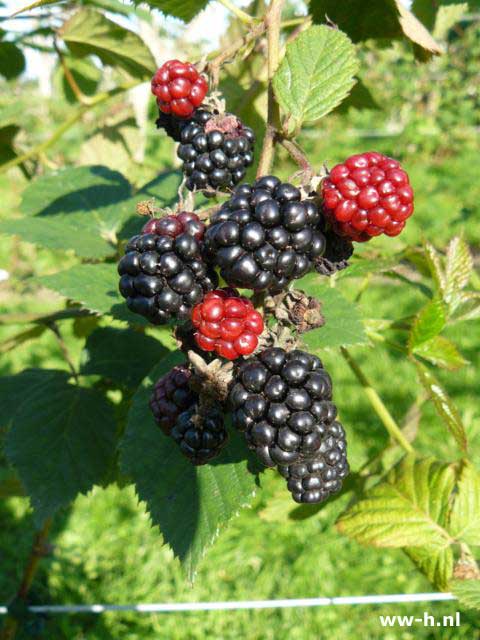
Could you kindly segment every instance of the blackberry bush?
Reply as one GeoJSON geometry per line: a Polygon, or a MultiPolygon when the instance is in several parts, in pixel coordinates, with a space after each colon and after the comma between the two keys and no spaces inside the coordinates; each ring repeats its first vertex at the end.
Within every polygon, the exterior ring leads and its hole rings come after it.
{"type": "Polygon", "coordinates": [[[300,278],[310,270],[314,262],[324,253],[326,244],[325,236],[319,229],[321,217],[315,202],[310,199],[302,200],[299,189],[289,183],[283,183],[276,176],[262,176],[253,185],[243,184],[236,188],[231,198],[211,218],[211,223],[205,234],[205,247],[207,258],[220,269],[221,277],[231,286],[258,290],[281,291],[294,279],[300,278]]]}

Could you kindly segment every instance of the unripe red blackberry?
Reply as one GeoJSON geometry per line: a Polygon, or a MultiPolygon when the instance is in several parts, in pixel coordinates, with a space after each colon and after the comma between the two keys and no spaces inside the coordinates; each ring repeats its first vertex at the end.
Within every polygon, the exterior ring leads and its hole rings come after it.
{"type": "Polygon", "coordinates": [[[325,238],[319,227],[321,216],[313,200],[302,200],[300,190],[288,183],[282,183],[276,176],[264,176],[251,185],[243,184],[236,188],[232,196],[211,218],[211,223],[205,234],[205,247],[207,259],[220,268],[223,279],[231,286],[259,290],[268,290],[274,293],[281,291],[294,279],[300,278],[310,270],[315,260],[324,254],[325,238]]]}
{"type": "Polygon", "coordinates": [[[258,336],[263,332],[264,324],[261,314],[255,310],[251,301],[244,297],[241,297],[235,289],[220,289],[206,294],[202,303],[194,307],[192,314],[192,322],[196,329],[194,336],[197,346],[204,351],[212,351],[229,360],[233,360],[241,356],[248,356],[255,350],[258,344],[258,336]]]}
{"type": "Polygon", "coordinates": [[[166,435],[169,435],[179,415],[196,403],[198,399],[196,394],[190,389],[189,384],[191,373],[187,364],[176,365],[172,370],[162,377],[155,383],[150,401],[150,408],[158,425],[166,435]]]}
{"type": "Polygon", "coordinates": [[[186,185],[189,190],[203,190],[208,193],[210,191],[231,189],[245,177],[246,170],[253,162],[253,149],[255,138],[253,130],[246,126],[235,116],[231,114],[217,115],[204,111],[199,111],[189,123],[182,127],[180,134],[180,143],[177,150],[177,155],[183,162],[183,172],[187,176],[186,185]]]}
{"type": "Polygon", "coordinates": [[[188,62],[184,63],[177,60],[169,60],[160,67],[152,78],[151,85],[152,93],[156,96],[158,105],[161,112],[183,118],[189,118],[202,103],[208,90],[208,82],[197,70],[194,65],[188,62]]]}
{"type": "Polygon", "coordinates": [[[148,221],[142,229],[142,233],[152,233],[158,235],[162,235],[169,236],[174,238],[184,233],[188,234],[201,241],[205,231],[205,225],[195,213],[182,211],[181,213],[167,215],[159,218],[153,218],[148,221]]]}
{"type": "Polygon", "coordinates": [[[413,202],[414,198],[407,173],[402,169],[399,162],[377,152],[369,152],[351,156],[343,163],[336,165],[322,183],[322,192],[324,212],[338,233],[358,242],[363,242],[383,233],[390,236],[396,236],[402,231],[408,218],[412,215],[414,208],[413,202]]]}
{"type": "Polygon", "coordinates": [[[176,216],[168,216],[164,218],[151,220],[146,225],[147,229],[153,228],[157,233],[145,233],[133,237],[126,246],[125,253],[118,265],[118,272],[120,276],[119,289],[121,294],[127,301],[127,306],[131,311],[141,314],[154,324],[163,324],[175,318],[182,321],[188,319],[194,306],[202,300],[205,293],[215,288],[218,283],[217,274],[207,266],[202,257],[202,247],[197,237],[203,234],[203,223],[189,217],[195,214],[183,213],[176,216]]]}

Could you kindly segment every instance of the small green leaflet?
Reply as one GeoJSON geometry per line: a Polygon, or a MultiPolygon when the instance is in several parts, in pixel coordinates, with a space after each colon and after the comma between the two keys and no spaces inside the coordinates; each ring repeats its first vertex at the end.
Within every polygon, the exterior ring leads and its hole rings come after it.
{"type": "Polygon", "coordinates": [[[164,435],[155,424],[148,405],[153,383],[175,365],[185,360],[183,354],[177,351],[161,361],[143,382],[134,397],[128,419],[128,426],[121,444],[121,464],[125,473],[134,481],[140,499],[145,501],[154,524],[158,525],[165,541],[181,561],[189,577],[193,579],[199,562],[222,528],[244,507],[250,504],[255,492],[256,476],[251,471],[251,465],[256,466],[246,449],[243,439],[232,433],[229,444],[218,458],[203,466],[195,467],[181,454],[176,444],[164,435]]]}
{"type": "Polygon", "coordinates": [[[446,316],[443,301],[438,298],[434,298],[418,313],[412,326],[409,338],[409,347],[411,351],[415,351],[418,346],[428,341],[439,334],[444,328],[446,321],[446,316]]]}
{"type": "Polygon", "coordinates": [[[459,305],[461,300],[461,292],[469,282],[473,269],[473,260],[468,246],[462,238],[457,236],[450,241],[447,250],[445,269],[445,278],[444,299],[450,309],[452,314],[459,305]]]}
{"type": "Polygon", "coordinates": [[[450,523],[450,531],[455,538],[470,545],[480,545],[480,472],[469,462],[464,462],[459,480],[457,486],[457,493],[451,514],[450,523]]]}
{"type": "Polygon", "coordinates": [[[285,56],[273,79],[273,85],[276,97],[283,111],[294,119],[298,127],[304,123],[314,122],[334,109],[349,93],[355,82],[354,77],[358,70],[358,62],[353,44],[345,34],[339,31],[323,25],[308,28],[287,45],[285,56]]]}
{"type": "Polygon", "coordinates": [[[0,380],[1,413],[2,419],[9,427],[6,440],[6,453],[8,461],[16,470],[33,506],[37,523],[54,514],[58,509],[67,505],[80,493],[86,494],[94,485],[102,482],[115,454],[116,442],[116,427],[112,406],[98,391],[70,384],[68,372],[34,369],[25,371],[15,376],[7,376],[0,380]]]}
{"type": "Polygon", "coordinates": [[[439,415],[448,429],[455,439],[458,445],[463,451],[467,451],[467,437],[463,423],[457,408],[439,382],[427,367],[418,361],[414,361],[420,381],[423,386],[428,393],[439,415]]]}
{"type": "Polygon", "coordinates": [[[380,483],[366,493],[365,497],[348,509],[337,522],[337,526],[340,531],[361,543],[381,547],[406,547],[431,546],[441,549],[448,546],[452,540],[446,528],[450,497],[454,487],[455,475],[452,467],[438,462],[430,458],[418,461],[414,456],[406,456],[389,474],[386,481],[380,483]]]}
{"type": "Polygon", "coordinates": [[[139,36],[133,32],[106,18],[101,12],[89,7],[84,7],[74,14],[60,29],[59,35],[64,41],[74,56],[81,57],[93,54],[98,56],[104,64],[122,68],[133,77],[140,80],[150,78],[155,69],[155,61],[149,49],[139,36]]]}
{"type": "Polygon", "coordinates": [[[319,276],[312,274],[299,281],[298,288],[319,300],[322,304],[321,312],[325,319],[325,325],[301,335],[303,341],[311,350],[366,343],[367,340],[359,312],[355,304],[347,300],[338,290],[322,284],[319,276]]]}
{"type": "Polygon", "coordinates": [[[451,590],[457,597],[461,605],[466,608],[480,610],[480,579],[470,579],[468,580],[454,580],[451,586],[451,590]]]}
{"type": "Polygon", "coordinates": [[[415,356],[419,356],[435,365],[448,370],[455,370],[463,366],[468,363],[458,351],[454,343],[442,336],[437,335],[429,340],[424,342],[414,349],[415,356]]]}

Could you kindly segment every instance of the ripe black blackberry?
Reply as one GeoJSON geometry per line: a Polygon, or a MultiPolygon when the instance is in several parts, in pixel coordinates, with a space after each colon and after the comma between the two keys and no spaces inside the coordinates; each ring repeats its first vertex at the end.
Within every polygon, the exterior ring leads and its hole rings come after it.
{"type": "Polygon", "coordinates": [[[316,503],[325,501],[328,497],[341,489],[343,479],[348,475],[349,468],[346,456],[346,441],[344,429],[339,422],[335,421],[328,425],[321,446],[313,458],[308,458],[290,465],[279,465],[278,469],[282,476],[287,479],[287,485],[295,501],[301,503],[316,503]]]}
{"type": "Polygon", "coordinates": [[[202,300],[204,293],[215,288],[218,283],[218,279],[214,271],[208,268],[201,256],[201,244],[196,238],[188,233],[182,233],[176,237],[148,233],[133,237],[126,246],[125,253],[118,265],[118,272],[120,276],[119,289],[121,294],[127,301],[127,305],[131,311],[141,314],[154,324],[163,324],[174,318],[185,321],[190,315],[192,308],[202,300]]]}
{"type": "Polygon", "coordinates": [[[155,420],[165,434],[169,435],[179,415],[196,403],[198,399],[197,395],[190,389],[189,382],[192,374],[186,363],[175,367],[169,372],[157,381],[153,389],[149,405],[155,420]]]}
{"type": "Polygon", "coordinates": [[[271,347],[241,364],[237,371],[237,380],[230,392],[229,401],[233,411],[233,422],[236,428],[245,433],[248,446],[255,451],[265,465],[271,467],[278,466],[280,471],[289,481],[288,486],[297,502],[319,502],[340,488],[341,480],[348,472],[345,451],[345,435],[341,426],[336,420],[337,410],[332,401],[332,383],[319,358],[299,350],[287,352],[282,348],[271,347]]]}
{"type": "Polygon", "coordinates": [[[263,176],[252,185],[244,184],[237,187],[232,196],[211,218],[211,223],[205,234],[205,247],[207,259],[220,267],[222,276],[229,286],[259,290],[268,290],[273,293],[281,291],[294,279],[300,278],[310,270],[314,261],[324,254],[325,238],[319,227],[321,216],[313,200],[301,200],[301,193],[296,187],[273,176],[263,176]]]}
{"type": "Polygon", "coordinates": [[[246,170],[253,162],[253,148],[255,140],[253,130],[246,126],[235,116],[231,114],[219,115],[200,109],[189,122],[180,130],[180,143],[177,150],[177,155],[183,162],[183,171],[187,177],[186,185],[189,190],[201,190],[210,191],[231,189],[245,177],[246,170]]]}
{"type": "Polygon", "coordinates": [[[287,352],[283,349],[272,347],[264,350],[257,356],[247,360],[238,367],[237,383],[232,388],[229,398],[234,411],[233,418],[234,426],[245,433],[249,447],[253,448],[266,466],[285,465],[293,464],[304,456],[313,456],[320,448],[328,426],[336,418],[336,407],[331,401],[332,384],[318,357],[299,350],[287,352]]]}
{"type": "Polygon", "coordinates": [[[197,110],[190,118],[179,118],[172,114],[166,114],[160,111],[156,123],[157,128],[164,130],[168,136],[172,138],[176,142],[181,142],[181,133],[186,126],[193,124],[203,127],[212,116],[211,112],[204,110],[197,110]]]}
{"type": "Polygon", "coordinates": [[[330,229],[324,232],[326,240],[326,246],[324,254],[315,261],[315,270],[322,275],[331,276],[336,272],[344,269],[349,265],[348,260],[352,255],[354,250],[352,241],[346,237],[340,236],[330,229]]]}
{"type": "Polygon", "coordinates": [[[183,454],[195,465],[202,465],[218,455],[220,451],[227,442],[228,436],[224,423],[224,419],[220,410],[213,406],[199,411],[198,404],[186,410],[178,417],[170,434],[179,446],[183,454]]]}

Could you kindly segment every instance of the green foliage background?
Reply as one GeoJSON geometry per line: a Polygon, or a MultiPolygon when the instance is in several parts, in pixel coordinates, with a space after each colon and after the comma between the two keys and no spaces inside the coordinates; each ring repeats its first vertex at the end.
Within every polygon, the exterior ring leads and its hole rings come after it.
{"type": "MultiPolygon", "coordinates": [[[[408,348],[431,364],[439,350],[435,338],[450,339],[456,350],[440,349],[448,364],[434,373],[458,409],[447,427],[418,383],[416,365],[391,344],[405,343],[405,331],[390,322],[417,314],[427,304],[435,284],[420,246],[424,237],[444,255],[447,244],[460,235],[470,247],[475,267],[465,289],[479,295],[478,257],[480,246],[478,155],[479,104],[476,83],[480,30],[478,20],[464,20],[465,6],[455,20],[428,24],[447,53],[424,64],[417,63],[418,50],[401,40],[385,48],[357,33],[360,81],[348,99],[319,123],[307,121],[298,139],[314,167],[331,166],[355,151],[373,148],[404,162],[416,192],[416,210],[400,239],[379,239],[356,250],[360,260],[339,278],[334,289],[305,280],[331,311],[330,324],[308,340],[318,349],[334,381],[335,399],[348,436],[350,464],[355,473],[340,496],[320,508],[293,507],[281,478],[270,472],[259,475],[260,488],[250,507],[234,518],[198,566],[193,587],[161,537],[113,459],[96,460],[84,470],[86,491],[90,482],[101,484],[60,511],[54,522],[51,555],[43,561],[31,593],[31,603],[105,602],[110,603],[281,598],[427,591],[448,586],[427,567],[421,574],[410,559],[422,565],[414,550],[363,548],[334,527],[349,505],[359,470],[377,456],[382,456],[371,477],[362,481],[367,492],[401,456],[339,350],[323,347],[346,344],[420,455],[446,463],[461,459],[465,436],[470,460],[480,460],[478,347],[480,335],[478,319],[455,322],[455,308],[446,309],[448,293],[428,322],[419,317],[408,348]],[[348,311],[344,298],[358,306],[344,326],[339,323],[348,311]],[[446,317],[432,337],[426,333],[442,312],[446,317]],[[397,268],[400,258],[391,256],[410,255],[409,269],[397,268]],[[386,267],[374,273],[370,260],[386,267]]],[[[47,152],[0,176],[2,198],[0,266],[13,276],[0,285],[2,390],[9,402],[30,402],[38,411],[36,420],[17,414],[18,424],[34,439],[50,409],[41,391],[73,405],[79,402],[63,382],[70,372],[63,348],[89,389],[107,402],[90,410],[103,416],[100,435],[107,444],[115,428],[125,428],[131,402],[141,410],[149,378],[133,398],[135,389],[173,345],[167,330],[125,325],[135,321],[108,290],[115,259],[114,234],[126,239],[139,223],[131,216],[136,202],[155,195],[162,205],[172,204],[178,184],[173,145],[154,129],[155,107],[150,103],[144,155],[138,154],[137,124],[131,104],[123,92],[76,122],[47,152]],[[46,175],[69,166],[75,189],[91,183],[85,165],[106,165],[96,173],[98,184],[85,205],[95,219],[84,234],[75,234],[85,215],[54,211],[39,220],[36,216],[50,200],[46,175]],[[112,312],[99,318],[81,312],[74,318],[56,320],[63,337],[63,345],[46,325],[33,323],[34,317],[73,309],[53,292],[59,291],[101,313],[112,312]],[[5,385],[13,376],[30,367],[59,370],[52,380],[24,378],[20,397],[5,385]],[[53,237],[50,229],[62,229],[63,236],[53,237]],[[81,267],[74,253],[88,260],[81,267]],[[74,268],[75,278],[60,274],[74,268]]],[[[391,606],[168,615],[124,614],[59,617],[42,620],[44,637],[55,639],[166,638],[332,638],[380,637],[409,638],[402,630],[381,631],[377,615],[393,613],[391,606]]],[[[78,108],[62,69],[57,67],[54,98],[42,98],[35,82],[6,77],[0,97],[0,162],[5,162],[49,137],[78,108]]],[[[0,449],[0,525],[0,603],[7,602],[16,588],[33,538],[34,520],[22,487],[0,449]]],[[[263,60],[255,52],[248,61],[226,66],[221,85],[229,107],[260,132],[265,103],[265,81],[259,72],[263,60]]],[[[83,24],[76,22],[63,26],[66,46],[64,53],[84,94],[92,96],[105,88],[96,68],[75,43],[83,24]]],[[[123,472],[141,474],[144,466],[160,467],[176,455],[132,431],[124,446],[130,447],[130,462],[123,472]]],[[[124,48],[120,59],[103,55],[109,82],[124,83],[126,74],[142,79],[150,63],[145,51],[141,63],[124,48]]],[[[462,626],[451,638],[473,638],[478,632],[478,614],[462,609],[462,626]]],[[[164,538],[187,563],[203,554],[176,546],[174,521],[164,529],[164,538]]],[[[242,481],[233,490],[246,497],[255,487],[255,478],[233,457],[242,481]]],[[[285,153],[279,152],[274,173],[286,178],[297,170],[285,153]]],[[[227,466],[205,468],[201,485],[205,494],[227,466]]],[[[0,438],[21,472],[23,453],[9,450],[6,425],[0,424],[0,438]]],[[[458,609],[458,603],[429,604],[430,612],[444,616],[458,609]]],[[[444,630],[415,628],[415,638],[444,638],[444,630]]],[[[427,606],[394,607],[394,614],[422,615],[427,606]]],[[[185,56],[199,57],[200,50],[179,39],[177,45],[185,56]]],[[[185,2],[180,17],[189,19],[196,3],[185,2]]],[[[472,514],[469,543],[476,546],[476,523],[472,514]]],[[[312,3],[314,17],[325,13],[324,2],[312,3]]],[[[226,40],[238,35],[239,24],[233,19],[226,40]]],[[[74,414],[70,432],[74,438],[82,413],[74,414]]],[[[391,22],[391,38],[403,37],[396,21],[391,22]]],[[[18,637],[32,637],[31,620],[18,637]]],[[[165,10],[179,4],[164,0],[156,4],[165,10]]],[[[35,450],[40,457],[46,445],[38,438],[35,450]]],[[[150,500],[152,484],[140,493],[150,500]]],[[[334,20],[349,33],[339,14],[334,20]]],[[[149,417],[140,413],[136,425],[149,417]]],[[[73,188],[65,182],[65,195],[73,188]]]]}

